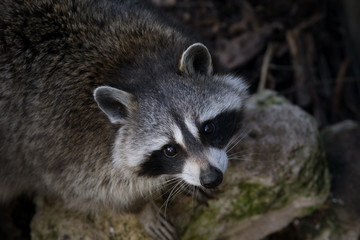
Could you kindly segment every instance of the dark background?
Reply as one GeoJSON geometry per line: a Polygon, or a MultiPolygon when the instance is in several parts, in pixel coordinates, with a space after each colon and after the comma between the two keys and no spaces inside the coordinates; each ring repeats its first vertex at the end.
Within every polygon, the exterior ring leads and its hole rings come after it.
{"type": "Polygon", "coordinates": [[[175,18],[194,32],[200,35],[218,60],[218,69],[235,73],[246,78],[250,84],[252,92],[258,91],[261,74],[265,81],[265,88],[276,90],[294,103],[298,105],[314,116],[318,122],[320,128],[347,119],[360,120],[360,2],[356,0],[337,1],[333,0],[232,0],[228,1],[212,0],[152,0],[168,14],[169,18],[175,18]],[[265,55],[269,59],[268,64],[264,63],[265,55]],[[263,66],[263,74],[260,73],[263,66]]]}

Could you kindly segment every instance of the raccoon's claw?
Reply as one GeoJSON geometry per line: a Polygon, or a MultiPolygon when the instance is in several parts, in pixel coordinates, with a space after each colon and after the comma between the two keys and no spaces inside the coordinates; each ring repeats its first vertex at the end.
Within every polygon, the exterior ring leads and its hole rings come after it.
{"type": "Polygon", "coordinates": [[[153,239],[160,240],[179,240],[179,238],[174,228],[166,219],[163,215],[163,214],[158,211],[156,207],[153,203],[148,203],[145,207],[141,212],[139,216],[139,221],[146,231],[153,239]]]}
{"type": "Polygon", "coordinates": [[[160,214],[158,221],[153,222],[151,225],[146,228],[145,228],[149,235],[155,239],[166,240],[175,240],[179,239],[172,225],[161,215],[160,214]]]}

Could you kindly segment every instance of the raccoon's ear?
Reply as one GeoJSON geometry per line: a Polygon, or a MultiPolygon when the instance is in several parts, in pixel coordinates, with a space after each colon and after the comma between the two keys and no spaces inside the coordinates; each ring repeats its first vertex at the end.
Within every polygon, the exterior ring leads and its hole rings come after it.
{"type": "Polygon", "coordinates": [[[102,86],[95,89],[93,94],[94,98],[98,105],[101,110],[106,114],[110,121],[114,124],[122,124],[126,123],[130,112],[135,111],[137,105],[135,99],[133,95],[127,92],[114,88],[106,86],[102,86]]]}
{"type": "Polygon", "coordinates": [[[197,73],[211,75],[213,70],[212,63],[212,59],[210,54],[206,46],[201,43],[194,43],[185,50],[182,55],[179,66],[180,71],[181,71],[189,75],[191,75],[197,73]]]}

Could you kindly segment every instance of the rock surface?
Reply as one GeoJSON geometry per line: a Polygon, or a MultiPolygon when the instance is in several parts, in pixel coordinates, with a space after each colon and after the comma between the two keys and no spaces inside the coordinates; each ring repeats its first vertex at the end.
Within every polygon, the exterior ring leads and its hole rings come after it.
{"type": "Polygon", "coordinates": [[[352,121],[345,121],[332,126],[324,130],[323,134],[325,148],[327,155],[329,165],[329,169],[331,173],[331,190],[333,202],[335,202],[337,212],[342,219],[357,225],[359,230],[360,230],[360,180],[360,124],[352,121]]]}
{"type": "Polygon", "coordinates": [[[358,240],[360,236],[360,192],[359,188],[360,184],[360,124],[353,121],[347,120],[329,127],[323,130],[322,136],[331,178],[331,193],[324,209],[307,218],[299,220],[296,225],[297,231],[301,234],[300,239],[309,240],[358,240]]]}
{"type": "Polygon", "coordinates": [[[329,169],[332,177],[331,186],[333,209],[339,221],[340,228],[342,233],[338,237],[339,233],[335,235],[332,239],[345,240],[358,240],[360,236],[360,181],[360,124],[353,121],[345,121],[332,126],[324,130],[323,137],[329,165],[329,169]]]}
{"type": "MultiPolygon", "coordinates": [[[[244,122],[244,131],[240,136],[241,141],[230,152],[231,161],[223,183],[220,189],[215,192],[215,198],[208,201],[208,206],[197,204],[191,197],[183,196],[177,197],[167,209],[167,216],[174,224],[183,239],[231,239],[254,240],[263,238],[273,232],[280,230],[291,222],[294,218],[304,216],[311,213],[321,205],[328,195],[329,187],[328,173],[316,123],[312,117],[273,92],[265,91],[250,98],[246,111],[246,118],[244,122]]],[[[63,210],[58,203],[40,197],[37,202],[37,212],[32,223],[32,240],[49,239],[148,239],[144,232],[139,226],[135,217],[131,215],[116,216],[109,213],[105,213],[97,215],[85,215],[63,210]]]]}
{"type": "Polygon", "coordinates": [[[31,239],[36,240],[104,240],[127,239],[132,240],[149,239],[144,230],[140,226],[134,215],[115,215],[108,212],[103,212],[100,214],[84,214],[63,209],[60,203],[48,198],[40,197],[35,200],[37,208],[37,211],[31,223],[31,239]]]}

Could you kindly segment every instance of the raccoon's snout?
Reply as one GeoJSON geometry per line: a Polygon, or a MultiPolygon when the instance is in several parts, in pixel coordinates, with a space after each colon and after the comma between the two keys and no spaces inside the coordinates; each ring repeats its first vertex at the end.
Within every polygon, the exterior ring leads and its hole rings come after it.
{"type": "Polygon", "coordinates": [[[205,170],[201,170],[200,175],[200,181],[201,185],[207,188],[214,188],[218,186],[222,183],[223,178],[223,174],[218,168],[211,166],[205,170]]]}

